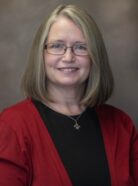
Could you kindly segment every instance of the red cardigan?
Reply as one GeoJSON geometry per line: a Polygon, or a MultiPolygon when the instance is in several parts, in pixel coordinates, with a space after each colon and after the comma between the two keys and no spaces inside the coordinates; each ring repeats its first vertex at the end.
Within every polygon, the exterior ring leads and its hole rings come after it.
{"type": "MultiPolygon", "coordinates": [[[[11,107],[2,112],[0,116],[0,186],[73,186],[51,138],[37,110],[29,98],[25,100],[11,107]]],[[[130,118],[123,112],[111,106],[107,105],[103,105],[96,108],[97,113],[99,118],[105,145],[106,153],[108,161],[111,178],[112,186],[138,186],[138,134],[130,118]]]]}

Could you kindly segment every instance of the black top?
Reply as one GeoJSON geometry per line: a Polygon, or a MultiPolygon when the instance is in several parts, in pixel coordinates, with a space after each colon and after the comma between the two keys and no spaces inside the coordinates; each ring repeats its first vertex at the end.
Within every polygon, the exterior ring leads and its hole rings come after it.
{"type": "MultiPolygon", "coordinates": [[[[110,179],[110,175],[104,146],[103,139],[98,119],[97,115],[94,109],[88,107],[81,116],[78,122],[81,126],[79,130],[76,129],[72,126],[76,123],[65,115],[57,112],[51,109],[40,102],[32,100],[38,110],[51,136],[57,150],[72,182],[73,186],[111,186],[110,179]]],[[[72,116],[73,118],[78,117],[76,116],[72,116]]]]}

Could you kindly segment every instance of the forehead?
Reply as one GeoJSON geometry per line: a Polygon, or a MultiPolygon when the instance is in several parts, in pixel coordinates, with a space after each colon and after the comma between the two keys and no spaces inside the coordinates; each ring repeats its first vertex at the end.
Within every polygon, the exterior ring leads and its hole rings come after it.
{"type": "Polygon", "coordinates": [[[66,40],[71,42],[71,41],[75,42],[73,41],[78,41],[85,42],[85,38],[83,33],[81,29],[72,21],[68,18],[67,18],[64,16],[60,17],[58,17],[54,23],[52,25],[49,31],[48,36],[48,41],[55,40],[61,40],[66,41],[66,40]]]}

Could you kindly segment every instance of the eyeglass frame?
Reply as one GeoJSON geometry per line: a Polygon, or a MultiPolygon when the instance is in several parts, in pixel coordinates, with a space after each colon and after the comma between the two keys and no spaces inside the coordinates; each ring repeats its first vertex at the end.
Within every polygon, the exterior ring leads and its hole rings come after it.
{"type": "Polygon", "coordinates": [[[87,49],[87,45],[83,43],[76,43],[74,45],[70,46],[66,46],[65,44],[61,43],[56,43],[52,42],[54,43],[48,43],[44,44],[44,48],[47,52],[48,53],[54,55],[64,55],[69,47],[70,48],[71,48],[72,53],[76,56],[88,56],[89,54],[87,49]],[[62,53],[58,54],[59,53],[53,53],[49,52],[47,47],[49,47],[47,46],[51,44],[61,44],[65,47],[62,49],[64,49],[62,53]],[[86,53],[88,54],[76,54],[74,48],[74,47],[78,45],[79,44],[81,45],[79,46],[86,46],[86,48],[87,52],[86,53]]]}

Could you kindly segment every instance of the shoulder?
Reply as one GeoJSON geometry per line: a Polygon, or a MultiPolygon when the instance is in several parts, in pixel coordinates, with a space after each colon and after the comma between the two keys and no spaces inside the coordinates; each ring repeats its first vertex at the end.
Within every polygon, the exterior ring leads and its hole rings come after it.
{"type": "Polygon", "coordinates": [[[23,110],[21,111],[25,110],[25,108],[32,104],[32,103],[31,99],[27,98],[29,99],[25,99],[17,103],[16,103],[13,105],[9,107],[3,109],[2,113],[1,111],[2,114],[6,112],[8,112],[8,113],[13,111],[17,111],[18,109],[18,111],[23,110]]]}
{"type": "Polygon", "coordinates": [[[0,114],[0,124],[5,123],[7,124],[5,125],[16,126],[14,125],[19,125],[19,123],[22,124],[20,123],[25,123],[25,122],[33,120],[33,115],[37,115],[37,111],[36,111],[35,107],[32,102],[31,99],[26,99],[22,101],[3,110],[0,114]]]}
{"type": "Polygon", "coordinates": [[[127,113],[120,109],[111,105],[106,104],[102,104],[104,105],[98,106],[96,107],[96,111],[98,115],[99,119],[101,122],[101,124],[105,126],[105,124],[108,128],[112,128],[113,130],[117,129],[121,130],[122,128],[124,131],[124,128],[126,132],[132,132],[134,128],[134,124],[131,118],[127,113]]]}
{"type": "Polygon", "coordinates": [[[120,120],[124,119],[128,120],[131,120],[130,116],[124,111],[114,106],[107,104],[102,104],[104,105],[97,106],[96,109],[97,113],[101,116],[107,118],[111,118],[117,120],[115,119],[120,120]]]}
{"type": "Polygon", "coordinates": [[[34,109],[33,108],[33,104],[31,98],[27,98],[23,100],[17,103],[16,103],[13,105],[9,107],[3,109],[3,112],[2,110],[1,114],[6,114],[4,113],[9,114],[15,112],[26,112],[26,110],[34,109]]]}

